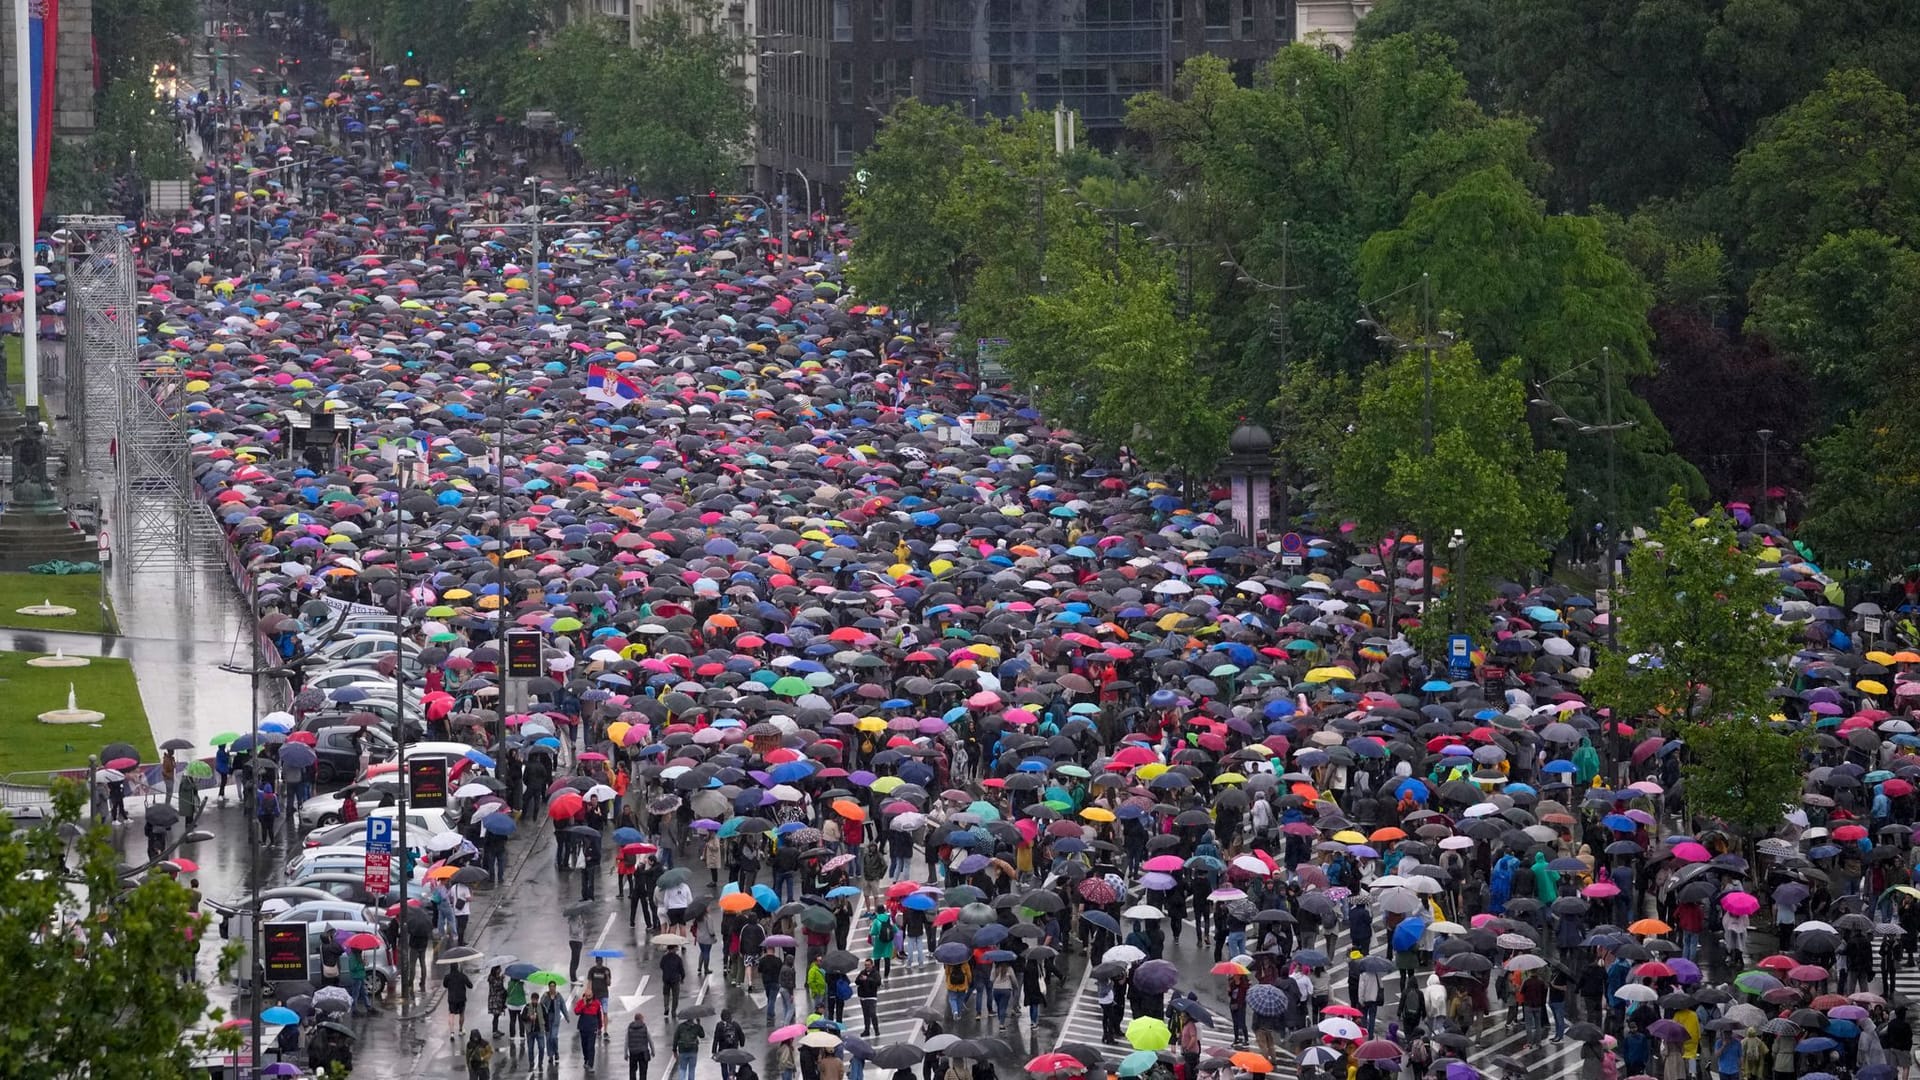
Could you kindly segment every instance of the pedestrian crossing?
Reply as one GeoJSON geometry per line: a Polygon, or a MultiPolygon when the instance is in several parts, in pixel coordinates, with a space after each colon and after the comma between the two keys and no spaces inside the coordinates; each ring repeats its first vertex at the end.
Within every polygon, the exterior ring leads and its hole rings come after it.
{"type": "MultiPolygon", "coordinates": [[[[1525,1064],[1531,1080],[1574,1080],[1580,1073],[1582,1043],[1546,1041],[1535,1047],[1528,1047],[1524,1024],[1506,1024],[1503,1007],[1474,1036],[1475,1044],[1465,1059],[1484,1072],[1497,1057],[1510,1057],[1525,1064]]],[[[1105,1041],[1097,985],[1090,976],[1083,975],[1071,1002],[1055,1045],[1081,1043],[1105,1048],[1118,1057],[1133,1050],[1124,1039],[1105,1041]]],[[[1232,1035],[1231,1020],[1223,1008],[1224,984],[1220,977],[1204,975],[1182,983],[1183,988],[1202,987],[1202,1000],[1216,1015],[1217,1025],[1203,1033],[1203,1047],[1227,1046],[1232,1035]],[[1213,988],[1206,985],[1208,978],[1222,984],[1213,988]]],[[[1347,1004],[1347,957],[1350,944],[1350,934],[1344,927],[1322,938],[1319,946],[1332,957],[1327,980],[1331,1001],[1347,1004]]],[[[1385,998],[1378,1012],[1375,1034],[1383,1037],[1401,999],[1401,975],[1396,971],[1381,975],[1385,998]]],[[[1299,1076],[1298,1054],[1282,1044],[1272,1053],[1273,1077],[1292,1080],[1299,1076]]],[[[1920,990],[1920,971],[1911,975],[1916,990],[1920,990]]],[[[1130,1013],[1122,1018],[1123,1030],[1130,1013]]]]}
{"type": "MultiPolygon", "coordinates": [[[[935,999],[941,992],[943,968],[927,956],[919,967],[907,967],[904,959],[905,943],[903,934],[896,932],[895,953],[891,975],[884,980],[877,1000],[880,1035],[866,1037],[875,1047],[919,1040],[923,1021],[911,1015],[913,1011],[936,1004],[935,999]]],[[[863,900],[857,908],[848,939],[848,950],[863,961],[873,954],[869,933],[872,920],[863,900]]],[[[844,1024],[847,1034],[857,1034],[861,1030],[862,1020],[858,998],[848,1002],[844,1024]]]]}

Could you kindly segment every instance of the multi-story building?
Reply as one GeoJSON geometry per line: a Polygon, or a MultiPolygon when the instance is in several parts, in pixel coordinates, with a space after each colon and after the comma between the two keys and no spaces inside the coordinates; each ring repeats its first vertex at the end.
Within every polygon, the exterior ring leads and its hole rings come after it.
{"type": "MultiPolygon", "coordinates": [[[[1204,53],[1224,56],[1240,79],[1250,81],[1258,65],[1289,41],[1310,40],[1344,48],[1373,0],[747,0],[758,119],[754,182],[763,191],[789,190],[796,206],[810,187],[815,204],[837,204],[858,152],[871,142],[877,125],[898,98],[909,96],[962,108],[975,117],[1063,106],[1075,113],[1082,138],[1098,146],[1117,139],[1129,99],[1143,92],[1168,89],[1181,62],[1204,53]]],[[[672,2],[668,0],[598,0],[602,3],[672,2]]]]}

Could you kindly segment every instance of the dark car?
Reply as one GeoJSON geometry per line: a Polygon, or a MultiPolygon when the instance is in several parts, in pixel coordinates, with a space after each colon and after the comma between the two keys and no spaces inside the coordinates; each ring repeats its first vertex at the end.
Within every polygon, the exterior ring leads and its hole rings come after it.
{"type": "Polygon", "coordinates": [[[395,752],[392,738],[379,728],[364,729],[348,725],[310,727],[316,737],[314,748],[317,757],[316,780],[322,784],[351,779],[358,775],[360,767],[360,744],[354,737],[359,733],[367,745],[369,760],[375,762],[390,760],[395,752]]]}

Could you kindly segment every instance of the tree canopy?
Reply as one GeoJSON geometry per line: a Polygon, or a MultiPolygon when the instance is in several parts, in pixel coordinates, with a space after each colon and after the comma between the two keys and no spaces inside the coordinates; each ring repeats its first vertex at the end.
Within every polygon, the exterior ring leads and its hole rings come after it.
{"type": "Polygon", "coordinates": [[[1653,717],[1677,733],[1696,723],[1724,720],[1748,721],[1772,712],[1766,693],[1778,683],[1778,665],[1787,652],[1787,637],[1765,609],[1778,593],[1778,578],[1738,544],[1734,521],[1718,508],[1700,516],[1676,493],[1645,538],[1631,549],[1612,612],[1620,648],[1603,654],[1587,687],[1593,699],[1613,708],[1615,717],[1653,717]]]}
{"type": "Polygon", "coordinates": [[[506,99],[512,111],[546,107],[577,132],[575,144],[589,165],[612,168],[634,180],[642,192],[662,197],[706,190],[724,181],[738,167],[752,116],[743,85],[737,80],[738,43],[716,25],[710,0],[688,0],[635,14],[631,36],[600,20],[569,24],[545,43],[521,53],[507,80],[506,99]]]}
{"type": "MultiPolygon", "coordinates": [[[[33,992],[15,994],[0,1047],[0,1076],[64,1078],[140,1076],[167,1080],[190,1077],[194,1056],[215,1044],[215,1035],[189,1033],[207,1019],[219,1020],[202,984],[178,976],[191,968],[209,920],[194,911],[192,894],[166,874],[155,874],[130,887],[123,881],[105,824],[81,824],[82,792],[64,780],[55,789],[55,810],[44,823],[0,840],[0,968],[33,992]],[[78,834],[70,856],[62,831],[78,834]]],[[[228,1047],[237,1046],[237,1032],[221,1033],[228,1047]]]]}
{"type": "Polygon", "coordinates": [[[1461,611],[1488,597],[1487,583],[1498,577],[1516,577],[1544,564],[1546,553],[1563,532],[1567,511],[1560,484],[1566,457],[1556,450],[1536,450],[1526,423],[1527,393],[1514,361],[1489,372],[1466,343],[1458,343],[1431,355],[1432,451],[1424,450],[1428,357],[1414,348],[1370,372],[1361,383],[1357,421],[1339,448],[1333,473],[1336,504],[1354,515],[1362,535],[1377,536],[1412,529],[1428,541],[1429,558],[1446,559],[1442,544],[1458,529],[1468,546],[1451,590],[1461,611]]]}

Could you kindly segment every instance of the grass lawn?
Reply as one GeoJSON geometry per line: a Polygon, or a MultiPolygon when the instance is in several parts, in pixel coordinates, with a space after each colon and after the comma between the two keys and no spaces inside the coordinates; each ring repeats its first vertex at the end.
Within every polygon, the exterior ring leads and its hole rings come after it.
{"type": "Polygon", "coordinates": [[[104,633],[100,610],[101,574],[59,576],[23,573],[0,573],[0,627],[91,633],[104,633]],[[76,615],[61,617],[40,617],[17,614],[18,608],[49,601],[76,609],[76,615]]]}
{"type": "Polygon", "coordinates": [[[0,651],[0,722],[6,733],[0,740],[0,773],[85,767],[87,757],[111,742],[124,741],[139,749],[143,763],[159,760],[150,727],[129,661],[97,657],[85,668],[33,668],[24,663],[36,654],[0,651]],[[39,713],[65,707],[69,683],[76,687],[78,706],[105,712],[106,718],[98,725],[47,725],[36,720],[39,713]]]}

